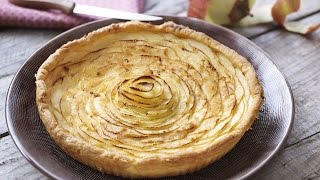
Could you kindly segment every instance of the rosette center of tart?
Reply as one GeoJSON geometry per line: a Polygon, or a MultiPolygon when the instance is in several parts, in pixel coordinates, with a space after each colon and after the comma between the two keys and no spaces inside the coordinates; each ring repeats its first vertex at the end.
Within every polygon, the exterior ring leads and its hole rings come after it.
{"type": "Polygon", "coordinates": [[[143,76],[138,78],[133,81],[132,85],[130,85],[130,88],[136,90],[136,91],[145,92],[149,92],[154,89],[153,88],[156,82],[155,79],[149,76],[143,76]]]}
{"type": "Polygon", "coordinates": [[[123,120],[122,123],[132,126],[138,126],[148,128],[151,130],[174,123],[179,120],[179,116],[185,112],[187,107],[186,105],[188,100],[186,92],[179,90],[179,82],[169,77],[174,75],[172,74],[167,74],[167,78],[164,73],[159,73],[156,75],[143,75],[133,78],[126,79],[117,85],[116,89],[112,97],[113,105],[118,108],[118,117],[123,120]],[[177,95],[183,94],[182,98],[177,95]]]}

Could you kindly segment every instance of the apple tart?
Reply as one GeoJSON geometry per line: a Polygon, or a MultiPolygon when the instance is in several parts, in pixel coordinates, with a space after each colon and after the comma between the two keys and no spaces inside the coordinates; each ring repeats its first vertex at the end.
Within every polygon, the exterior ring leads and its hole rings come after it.
{"type": "Polygon", "coordinates": [[[231,150],[250,127],[257,116],[262,100],[262,89],[252,65],[242,56],[204,34],[172,22],[156,25],[134,21],[109,25],[90,33],[82,38],[69,42],[61,47],[46,60],[39,69],[36,75],[36,100],[40,117],[53,140],[68,154],[77,160],[102,172],[125,177],[156,177],[180,175],[197,170],[214,162],[231,150]]]}

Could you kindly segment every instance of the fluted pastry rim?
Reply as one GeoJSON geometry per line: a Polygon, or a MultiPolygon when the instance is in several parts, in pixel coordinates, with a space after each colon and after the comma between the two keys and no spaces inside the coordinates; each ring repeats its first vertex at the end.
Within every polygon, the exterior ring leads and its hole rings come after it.
{"type": "Polygon", "coordinates": [[[217,160],[231,150],[251,126],[258,114],[259,109],[263,101],[263,91],[253,67],[248,61],[233,50],[212,39],[203,33],[195,31],[184,26],[169,22],[159,25],[132,21],[130,22],[112,24],[97,30],[79,39],[69,42],[61,47],[44,62],[39,69],[36,75],[36,101],[40,117],[51,137],[62,149],[74,158],[89,166],[104,172],[125,177],[154,177],[171,176],[183,174],[197,170],[217,160]],[[110,33],[123,32],[135,32],[140,30],[157,33],[169,33],[181,38],[190,38],[200,42],[226,55],[233,64],[238,67],[244,75],[247,81],[252,99],[252,104],[247,111],[243,119],[232,132],[218,138],[214,144],[200,151],[186,152],[181,152],[173,157],[148,157],[133,161],[130,157],[116,155],[87,144],[75,138],[61,128],[55,121],[52,112],[48,109],[47,94],[48,90],[46,86],[45,82],[52,69],[54,69],[63,56],[67,54],[75,48],[80,48],[82,45],[98,39],[110,33]]]}

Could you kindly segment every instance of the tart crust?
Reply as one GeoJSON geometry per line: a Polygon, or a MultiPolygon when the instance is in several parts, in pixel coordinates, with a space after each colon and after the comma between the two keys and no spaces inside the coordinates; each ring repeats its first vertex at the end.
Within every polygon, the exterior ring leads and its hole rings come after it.
{"type": "MultiPolygon", "coordinates": [[[[97,30],[79,39],[69,42],[61,47],[44,62],[36,74],[36,100],[40,117],[51,137],[64,151],[75,159],[91,167],[103,172],[119,176],[135,178],[140,177],[157,177],[181,175],[195,171],[214,162],[231,150],[250,127],[256,118],[263,99],[263,91],[252,65],[244,58],[231,49],[223,45],[204,34],[171,22],[167,22],[161,25],[154,25],[146,23],[132,21],[110,25],[97,30]],[[143,37],[143,33],[152,38],[152,34],[159,36],[176,38],[180,42],[188,41],[203,44],[214,54],[223,56],[218,61],[225,58],[226,62],[219,62],[224,71],[235,77],[240,74],[244,81],[242,98],[237,100],[238,86],[229,86],[227,81],[212,64],[211,70],[217,73],[218,82],[224,82],[226,86],[217,84],[220,100],[224,97],[226,93],[234,99],[230,116],[236,116],[236,109],[243,103],[244,109],[240,119],[234,123],[230,121],[212,136],[208,135],[213,130],[207,129],[197,136],[194,141],[178,146],[174,145],[174,140],[168,145],[176,148],[161,149],[159,144],[168,140],[156,141],[151,140],[159,149],[152,150],[148,146],[132,150],[127,143],[124,148],[117,140],[122,137],[126,139],[126,134],[117,136],[109,140],[105,137],[102,143],[95,142],[95,135],[79,136],[76,130],[82,128],[82,124],[66,124],[67,120],[63,121],[60,120],[68,117],[61,117],[55,108],[54,97],[58,89],[55,83],[63,80],[64,76],[72,76],[66,71],[70,71],[70,65],[66,69],[64,65],[77,64],[80,58],[86,60],[88,53],[92,53],[88,60],[102,57],[92,57],[97,53],[101,53],[101,46],[107,41],[112,41],[114,37],[119,38],[119,32],[123,38],[128,37],[129,39],[143,37]],[[230,70],[229,66],[235,68],[230,70]]],[[[196,122],[181,130],[187,132],[184,138],[201,128],[201,123],[196,123],[200,118],[193,118],[196,122]]],[[[221,124],[223,120],[222,114],[228,110],[223,107],[215,115],[210,108],[207,113],[213,113],[216,117],[212,119],[212,123],[221,124]]],[[[139,42],[134,40],[123,45],[132,45],[132,52],[143,50],[134,48],[139,42]]],[[[195,93],[194,97],[199,99],[206,92],[204,87],[200,87],[203,92],[195,93]]],[[[129,132],[130,140],[141,141],[146,136],[139,136],[135,138],[129,132]]],[[[147,79],[139,85],[148,85],[139,88],[150,88],[148,82],[153,80],[147,79]]],[[[208,98],[204,107],[208,107],[212,101],[208,98]]],[[[193,50],[185,49],[185,53],[192,53],[193,50]]],[[[157,72],[144,72],[148,75],[157,72]]],[[[146,57],[145,61],[149,61],[150,57],[146,57]]],[[[160,133],[160,138],[166,133],[160,133]]],[[[240,80],[234,83],[239,85],[240,80]]],[[[158,47],[159,51],[165,49],[158,47]]],[[[223,100],[219,106],[223,106],[223,100]]],[[[124,127],[130,127],[124,123],[124,127]]],[[[88,131],[94,131],[87,127],[88,131]]],[[[158,135],[152,135],[155,139],[158,135]]],[[[201,54],[198,48],[197,53],[201,54]]],[[[94,92],[90,92],[94,97],[94,92]]]]}

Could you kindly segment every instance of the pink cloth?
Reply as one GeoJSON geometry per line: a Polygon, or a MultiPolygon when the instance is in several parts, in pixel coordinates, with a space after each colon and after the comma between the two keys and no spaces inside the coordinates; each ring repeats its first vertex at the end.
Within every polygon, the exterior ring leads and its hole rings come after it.
{"type": "MultiPolygon", "coordinates": [[[[55,10],[46,11],[42,10],[38,10],[20,7],[12,4],[7,0],[0,0],[0,26],[10,26],[23,27],[46,28],[55,28],[66,29],[71,28],[86,22],[94,20],[96,18],[86,16],[72,15],[66,15],[59,11],[55,10]]],[[[73,0],[75,2],[88,5],[92,5],[107,8],[122,10],[132,12],[142,12],[144,7],[144,0],[73,0]]]]}

